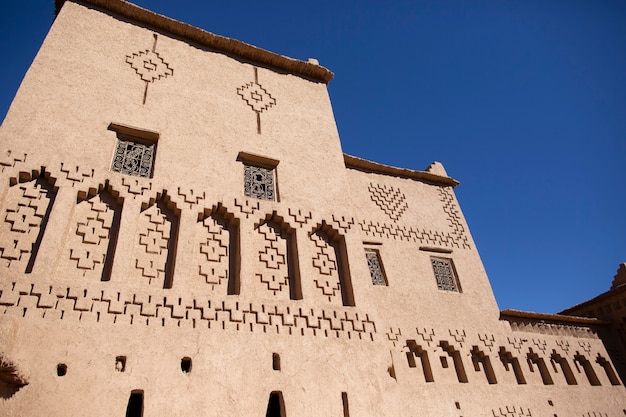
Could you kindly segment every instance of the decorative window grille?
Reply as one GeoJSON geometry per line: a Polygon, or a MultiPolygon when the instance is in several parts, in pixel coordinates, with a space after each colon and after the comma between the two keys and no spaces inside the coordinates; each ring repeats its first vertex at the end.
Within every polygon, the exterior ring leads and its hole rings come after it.
{"type": "Polygon", "coordinates": [[[112,165],[112,171],[124,174],[146,178],[151,178],[153,167],[156,142],[141,142],[127,138],[119,137],[114,158],[112,165]]]}
{"type": "Polygon", "coordinates": [[[267,168],[246,164],[244,164],[244,195],[258,199],[275,201],[274,169],[267,168]]]}
{"type": "Polygon", "coordinates": [[[366,257],[373,285],[387,286],[387,282],[384,271],[381,259],[378,251],[374,250],[366,250],[366,257]]]}
{"type": "Polygon", "coordinates": [[[438,289],[447,291],[460,292],[458,281],[455,272],[453,264],[451,259],[437,258],[431,258],[431,262],[433,267],[438,289]]]}

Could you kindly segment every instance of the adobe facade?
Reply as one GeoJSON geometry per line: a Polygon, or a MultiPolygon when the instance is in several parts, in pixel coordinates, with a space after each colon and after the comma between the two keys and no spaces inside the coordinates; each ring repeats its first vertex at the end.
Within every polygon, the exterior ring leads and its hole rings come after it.
{"type": "Polygon", "coordinates": [[[391,167],[343,154],[326,86],[333,74],[315,61],[294,60],[163,17],[120,0],[57,1],[57,15],[0,128],[0,316],[0,414],[16,416],[371,416],[618,416],[626,414],[626,392],[614,360],[618,353],[602,338],[610,323],[597,318],[500,311],[454,192],[457,183],[437,161],[422,171],[391,167]]]}

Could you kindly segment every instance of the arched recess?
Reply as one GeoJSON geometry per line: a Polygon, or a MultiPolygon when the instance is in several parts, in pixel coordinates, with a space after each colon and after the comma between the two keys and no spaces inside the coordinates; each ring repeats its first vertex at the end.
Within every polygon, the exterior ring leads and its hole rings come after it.
{"type": "Polygon", "coordinates": [[[420,360],[422,369],[425,380],[425,382],[434,382],[434,378],[427,350],[423,349],[420,345],[417,344],[415,340],[407,340],[406,345],[408,349],[406,353],[408,363],[409,367],[413,368],[417,366],[415,359],[417,356],[420,360]]]}
{"type": "Polygon", "coordinates": [[[609,380],[612,385],[620,385],[620,382],[611,364],[608,360],[598,353],[596,361],[604,370],[609,380]]]}
{"type": "Polygon", "coordinates": [[[314,282],[316,286],[331,303],[340,295],[343,306],[355,306],[355,302],[344,236],[338,231],[323,221],[313,228],[308,236],[315,246],[315,250],[312,261],[313,265],[319,273],[314,282]]]}
{"type": "Polygon", "coordinates": [[[55,180],[42,167],[40,171],[20,172],[18,176],[9,178],[10,187],[2,204],[3,208],[0,223],[0,259],[3,265],[14,271],[31,273],[43,238],[58,189],[54,184],[55,180]]]}
{"type": "Polygon", "coordinates": [[[527,361],[531,372],[535,372],[534,371],[533,365],[535,365],[539,371],[544,385],[553,385],[554,383],[544,359],[537,354],[538,353],[533,352],[532,348],[529,348],[529,351],[527,355],[527,361]]]}
{"type": "Polygon", "coordinates": [[[561,369],[566,381],[568,385],[577,385],[577,382],[569,364],[566,358],[557,353],[554,349],[551,355],[550,359],[556,372],[556,364],[558,364],[561,369]]]}
{"type": "Polygon", "coordinates": [[[593,367],[591,362],[583,355],[578,352],[574,356],[574,361],[582,366],[586,376],[591,386],[600,386],[601,384],[593,367]]]}
{"type": "Polygon", "coordinates": [[[106,182],[95,188],[91,188],[87,191],[79,191],[77,197],[77,203],[73,211],[72,220],[69,226],[69,230],[65,253],[76,267],[76,271],[82,276],[107,281],[111,280],[111,273],[118,239],[123,198],[106,182]]]}
{"type": "Polygon", "coordinates": [[[482,370],[484,373],[489,384],[496,384],[497,380],[492,366],[491,364],[490,357],[481,350],[477,346],[473,346],[470,352],[475,371],[480,372],[482,365],[482,370]]]}
{"type": "Polygon", "coordinates": [[[467,375],[463,364],[460,352],[454,348],[454,346],[449,344],[447,341],[440,341],[439,346],[452,358],[457,376],[458,381],[461,383],[467,383],[468,381],[467,375]]]}
{"type": "Polygon", "coordinates": [[[198,225],[201,229],[200,235],[198,273],[212,289],[222,286],[226,282],[226,291],[228,295],[236,295],[240,293],[240,267],[241,263],[240,246],[240,221],[220,203],[219,203],[198,213],[198,225]]]}
{"type": "Polygon", "coordinates": [[[504,347],[501,346],[498,353],[500,359],[506,371],[510,371],[512,367],[512,369],[518,384],[526,384],[526,380],[519,362],[518,358],[513,356],[511,352],[507,351],[504,347]]]}
{"type": "Polygon", "coordinates": [[[273,211],[254,225],[259,237],[258,252],[260,267],[259,271],[256,275],[265,289],[271,292],[276,296],[281,293],[288,294],[288,299],[298,300],[303,298],[296,236],[296,232],[282,216],[273,211]]]}
{"type": "Polygon", "coordinates": [[[269,397],[267,409],[266,413],[266,417],[286,417],[286,413],[284,401],[283,396],[281,391],[272,391],[269,397]]]}
{"type": "Polygon", "coordinates": [[[148,280],[148,284],[168,289],[172,287],[174,276],[180,211],[169,197],[165,190],[154,198],[142,204],[140,217],[137,224],[138,230],[134,253],[134,266],[139,274],[148,280]]]}

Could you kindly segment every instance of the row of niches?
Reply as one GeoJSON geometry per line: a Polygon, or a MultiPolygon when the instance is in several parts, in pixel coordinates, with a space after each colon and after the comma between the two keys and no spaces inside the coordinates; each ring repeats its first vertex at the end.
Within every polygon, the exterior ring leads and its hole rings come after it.
{"type": "MultiPolygon", "coordinates": [[[[261,291],[271,298],[298,300],[309,298],[335,305],[355,306],[352,279],[344,235],[351,227],[350,223],[332,216],[331,220],[310,221],[312,216],[289,212],[288,219],[273,212],[262,217],[258,214],[253,233],[241,233],[239,217],[220,203],[198,211],[181,210],[165,191],[142,203],[136,202],[127,210],[119,192],[107,183],[99,187],[77,192],[75,188],[63,188],[64,200],[75,199],[74,207],[56,210],[59,190],[41,175],[13,180],[5,195],[0,226],[0,258],[2,265],[11,271],[28,274],[34,272],[107,282],[113,278],[118,264],[123,263],[124,276],[147,286],[168,289],[174,287],[177,256],[181,253],[192,253],[195,259],[187,261],[196,276],[191,278],[208,290],[230,295],[240,295],[243,285],[253,292],[261,291]],[[241,280],[240,266],[243,255],[247,259],[255,259],[254,276],[241,280]],[[48,253],[48,259],[56,259],[51,270],[49,262],[36,263],[42,253],[48,253]],[[298,248],[305,243],[310,259],[300,259],[298,248]],[[301,265],[308,264],[307,283],[302,282],[301,265]],[[118,251],[120,239],[132,245],[130,250],[118,251]],[[193,221],[181,221],[183,211],[193,217],[193,221]],[[242,248],[255,247],[254,252],[242,254],[242,248]]],[[[460,285],[451,259],[434,257],[431,261],[438,289],[460,292],[460,285]]],[[[365,255],[360,262],[369,267],[372,285],[388,285],[379,250],[365,247],[365,255]]]]}
{"type": "MultiPolygon", "coordinates": [[[[525,350],[508,349],[503,346],[495,346],[490,350],[481,349],[478,345],[464,348],[444,340],[431,345],[420,344],[414,340],[407,340],[401,351],[406,354],[406,365],[409,369],[420,370],[423,377],[423,382],[430,383],[436,382],[436,375],[444,379],[447,374],[454,375],[458,383],[468,383],[473,378],[471,374],[473,369],[476,378],[481,379],[489,384],[498,384],[498,376],[509,375],[520,385],[531,384],[540,380],[543,385],[553,385],[557,384],[577,385],[585,382],[592,386],[601,386],[603,381],[608,385],[622,385],[609,359],[598,352],[595,357],[584,351],[573,351],[569,354],[564,352],[559,353],[554,349],[546,351],[530,347],[525,350]]],[[[396,378],[395,371],[392,377],[396,378]]]]}
{"type": "MultiPolygon", "coordinates": [[[[121,373],[127,372],[127,356],[120,355],[115,357],[114,370],[121,373]]],[[[190,374],[192,370],[192,359],[187,356],[180,359],[180,371],[185,374],[190,374]]],[[[271,357],[271,366],[272,370],[279,371],[281,370],[281,366],[280,355],[277,353],[273,353],[271,357]]],[[[56,373],[58,377],[62,377],[66,375],[68,371],[68,365],[65,363],[58,363],[56,369],[56,373]]]]}

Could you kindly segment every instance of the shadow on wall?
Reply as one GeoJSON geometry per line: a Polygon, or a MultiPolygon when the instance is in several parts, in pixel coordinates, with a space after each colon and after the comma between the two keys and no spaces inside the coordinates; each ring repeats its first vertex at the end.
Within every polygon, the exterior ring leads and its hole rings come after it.
{"type": "Polygon", "coordinates": [[[25,378],[21,374],[17,366],[0,353],[0,398],[9,399],[22,387],[28,384],[25,378]]]}

